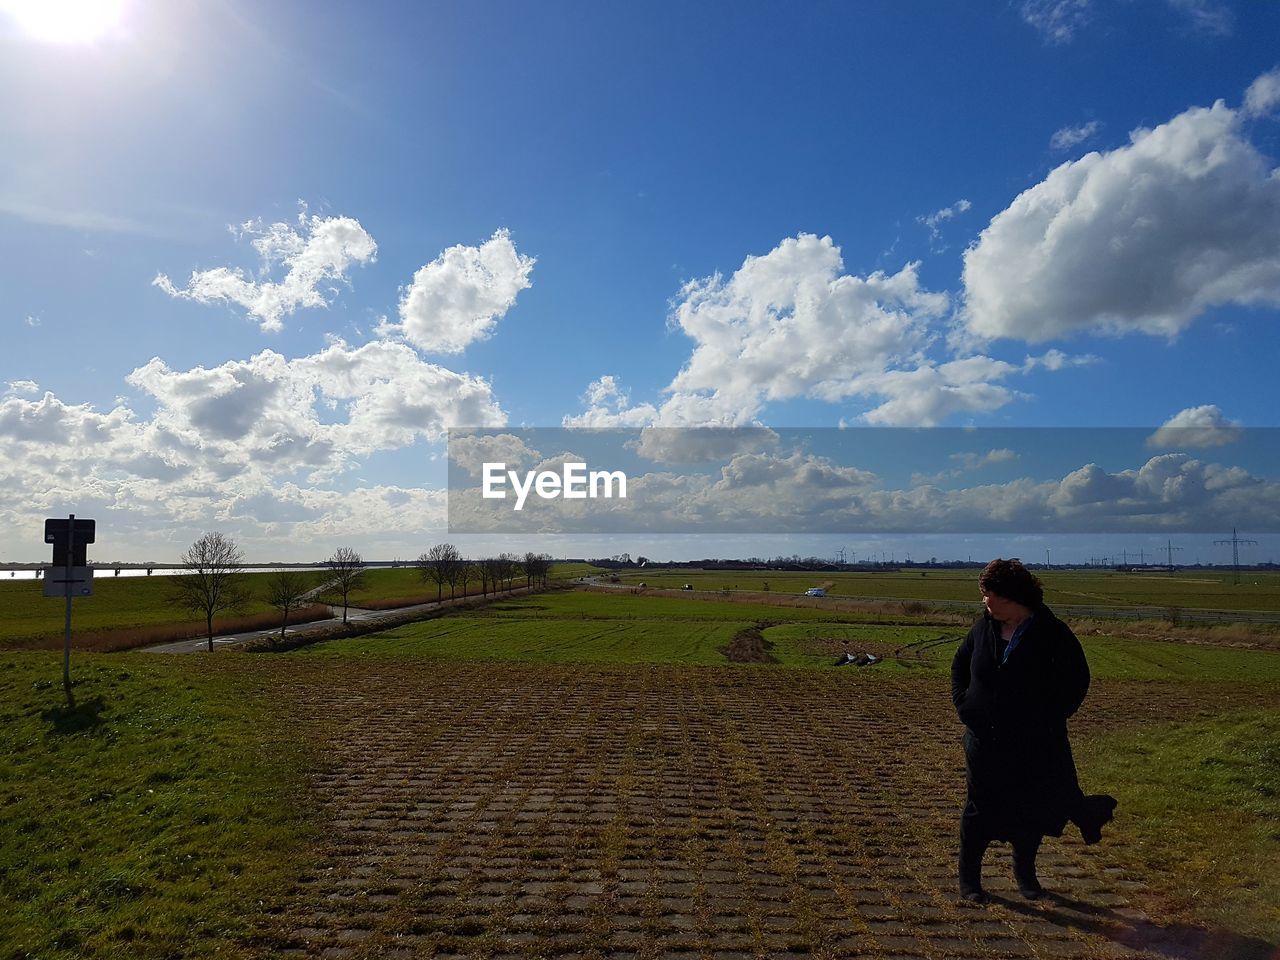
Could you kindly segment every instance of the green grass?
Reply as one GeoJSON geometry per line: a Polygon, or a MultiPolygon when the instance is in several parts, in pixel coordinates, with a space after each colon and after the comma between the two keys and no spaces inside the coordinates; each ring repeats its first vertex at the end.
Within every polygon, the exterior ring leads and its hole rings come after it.
{"type": "Polygon", "coordinates": [[[1140,874],[1170,877],[1174,907],[1188,915],[1242,933],[1280,941],[1280,710],[1252,709],[1176,725],[1116,733],[1082,742],[1075,752],[1085,788],[1111,791],[1120,801],[1111,852],[1140,874]]]}
{"type": "Polygon", "coordinates": [[[192,672],[187,661],[157,661],[140,655],[84,656],[72,664],[78,710],[68,713],[63,698],[60,657],[41,653],[10,653],[0,669],[0,918],[0,956],[52,958],[145,958],[243,955],[237,944],[257,903],[278,893],[300,860],[308,832],[309,810],[302,789],[302,758],[270,710],[220,673],[192,672]]]}
{"type": "MultiPolygon", "coordinates": [[[[93,596],[73,600],[73,629],[77,635],[98,630],[143,627],[201,620],[201,616],[175,604],[171,598],[174,585],[171,576],[95,579],[93,596]]],[[[61,636],[64,628],[65,605],[62,599],[42,597],[42,582],[28,581],[0,582],[0,642],[52,635],[61,636]]],[[[245,574],[254,598],[238,614],[248,615],[271,612],[273,608],[263,599],[271,573],[245,574]]],[[[323,575],[317,571],[315,575],[317,585],[323,575]]]]}
{"type": "MultiPolygon", "coordinates": [[[[308,648],[311,653],[327,655],[410,655],[444,659],[635,664],[640,663],[722,665],[727,661],[720,651],[739,631],[764,622],[829,620],[831,613],[819,609],[778,607],[713,600],[709,601],[576,591],[522,597],[354,639],[334,640],[308,648]]],[[[794,665],[812,665],[797,659],[794,665]]]]}
{"type": "Polygon", "coordinates": [[[453,616],[397,628],[362,638],[331,641],[304,649],[308,655],[404,655],[452,660],[499,660],[535,663],[692,664],[723,664],[725,659],[717,650],[730,642],[739,629],[750,623],[714,622],[691,622],[674,625],[656,621],[588,620],[525,620],[512,617],[488,618],[453,616]]]}
{"type": "MultiPolygon", "coordinates": [[[[1280,652],[1166,642],[1089,636],[1081,638],[1093,678],[1112,680],[1146,680],[1280,682],[1280,652]]],[[[960,639],[966,631],[962,629],[822,623],[777,625],[765,631],[765,638],[775,643],[774,655],[788,665],[818,667],[829,665],[841,646],[851,652],[871,652],[880,655],[913,642],[950,637],[960,639]]],[[[948,672],[957,642],[933,644],[922,651],[927,661],[901,666],[886,662],[883,668],[948,672]]]]}
{"type": "MultiPolygon", "coordinates": [[[[577,591],[523,597],[354,639],[332,641],[309,648],[314,653],[409,656],[462,660],[503,660],[537,662],[724,664],[722,649],[738,631],[764,623],[763,633],[780,665],[790,668],[829,669],[841,651],[870,652],[885,658],[910,644],[963,636],[964,628],[868,622],[867,614],[834,614],[819,607],[782,607],[726,601],[577,591]]],[[[1095,679],[1280,682],[1280,652],[1090,636],[1082,639],[1095,679]]],[[[957,643],[932,644],[903,664],[887,660],[875,667],[876,672],[947,672],[957,643]]]]}
{"type": "MultiPolygon", "coordinates": [[[[1044,583],[1047,602],[1052,605],[1103,606],[1143,606],[1243,610],[1274,610],[1280,607],[1280,574],[1269,572],[1243,574],[1240,585],[1234,585],[1231,572],[1178,571],[1173,574],[1142,574],[1107,571],[1035,571],[1044,583]]],[[[732,590],[761,591],[786,595],[802,595],[807,588],[827,583],[830,597],[971,601],[978,607],[977,570],[940,569],[857,573],[816,573],[749,571],[660,570],[647,568],[618,574],[621,582],[628,584],[643,582],[654,588],[678,588],[687,582],[702,591],[732,590]]]]}
{"type": "MultiPolygon", "coordinates": [[[[412,565],[394,568],[373,568],[366,571],[364,585],[351,596],[351,605],[357,607],[363,604],[405,599],[420,601],[434,601],[437,596],[437,584],[423,579],[418,569],[412,565]]],[[[553,581],[571,580],[583,576],[601,573],[599,569],[584,563],[554,563],[548,577],[553,581]]],[[[479,594],[481,587],[480,582],[477,578],[468,584],[468,594],[479,594]]],[[[449,599],[450,593],[447,583],[440,592],[442,598],[449,599]]],[[[514,586],[523,586],[525,582],[522,576],[513,581],[514,586]]]]}

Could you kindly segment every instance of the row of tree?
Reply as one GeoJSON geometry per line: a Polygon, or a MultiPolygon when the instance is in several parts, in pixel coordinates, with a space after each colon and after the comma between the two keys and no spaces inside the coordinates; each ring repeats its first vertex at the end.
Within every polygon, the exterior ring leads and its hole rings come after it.
{"type": "MultiPolygon", "coordinates": [[[[175,603],[204,617],[209,650],[213,650],[213,622],[215,617],[241,609],[250,599],[251,593],[243,571],[245,556],[234,539],[216,531],[203,534],[181,556],[180,561],[186,572],[173,578],[173,599],[175,603]]],[[[291,614],[310,600],[342,606],[344,625],[348,620],[349,596],[364,583],[365,566],[361,555],[350,547],[339,547],[324,563],[327,569],[322,583],[317,587],[313,572],[281,569],[269,574],[263,600],[282,613],[281,634],[282,639],[291,614]]]]}
{"type": "MultiPolygon", "coordinates": [[[[215,617],[238,610],[250,600],[250,590],[244,572],[244,554],[234,539],[219,532],[208,532],[195,541],[179,559],[187,572],[174,577],[173,602],[204,617],[210,652],[213,648],[213,622],[215,617]]],[[[546,585],[553,558],[546,554],[527,553],[522,557],[506,553],[493,557],[474,560],[463,558],[455,545],[438,544],[418,558],[417,566],[423,581],[437,584],[437,600],[442,600],[443,586],[448,583],[452,600],[460,586],[464,598],[471,583],[479,583],[483,595],[511,590],[517,580],[523,577],[528,588],[537,583],[546,585]]],[[[281,569],[268,575],[264,601],[281,613],[281,639],[285,634],[289,616],[310,601],[343,606],[343,624],[347,623],[351,594],[365,584],[366,566],[360,554],[350,547],[339,547],[324,563],[323,581],[317,586],[315,572],[281,569]]]]}
{"type": "Polygon", "coordinates": [[[470,583],[480,584],[482,596],[512,589],[516,580],[523,577],[530,588],[536,583],[546,586],[552,562],[550,555],[528,552],[522,558],[508,552],[490,558],[472,559],[464,558],[453,544],[437,544],[417,558],[416,565],[423,581],[435,583],[437,587],[437,600],[442,599],[444,584],[449,586],[451,600],[460,586],[465,597],[470,583]]]}

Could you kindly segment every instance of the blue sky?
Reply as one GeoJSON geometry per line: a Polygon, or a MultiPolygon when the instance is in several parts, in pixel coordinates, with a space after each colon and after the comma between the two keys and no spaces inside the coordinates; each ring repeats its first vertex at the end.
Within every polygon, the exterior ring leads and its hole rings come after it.
{"type": "MultiPolygon", "coordinates": [[[[1014,0],[984,4],[530,4],[118,2],[95,28],[71,0],[60,20],[53,0],[0,0],[0,318],[7,348],[0,354],[0,561],[39,557],[42,519],[72,511],[99,519],[101,559],[170,559],[207,528],[233,533],[253,558],[317,559],[348,543],[375,557],[412,556],[444,537],[443,431],[456,426],[1131,426],[1272,427],[1280,280],[1280,6],[1207,0],[1014,0]]],[[[578,554],[824,553],[832,546],[809,535],[793,542],[556,540],[515,545],[578,554]]]]}

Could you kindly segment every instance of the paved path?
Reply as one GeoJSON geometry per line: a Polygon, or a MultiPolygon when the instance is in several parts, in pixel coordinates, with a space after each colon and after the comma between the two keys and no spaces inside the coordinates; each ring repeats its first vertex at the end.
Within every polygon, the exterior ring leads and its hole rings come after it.
{"type": "MultiPolygon", "coordinates": [[[[278,681],[300,735],[323,747],[322,770],[314,777],[325,820],[321,858],[259,930],[259,945],[285,956],[408,958],[413,957],[718,958],[1107,958],[1226,957],[1239,939],[1153,919],[1143,877],[1125,874],[1113,857],[1124,838],[1123,813],[1101,846],[1085,847],[1075,835],[1045,843],[1041,879],[1057,895],[1036,904],[1021,900],[1012,883],[1007,847],[989,853],[986,880],[995,902],[982,907],[954,898],[956,823],[964,787],[959,732],[940,680],[743,669],[606,668],[347,659],[280,662],[278,681]]],[[[1100,684],[1084,710],[1083,731],[1193,715],[1207,703],[1187,686],[1100,684]]]]}
{"type": "MultiPolygon", "coordinates": [[[[430,614],[450,606],[483,603],[487,598],[473,596],[378,610],[348,607],[348,621],[358,623],[381,620],[390,620],[415,614],[430,614]]],[[[190,653],[209,652],[208,638],[197,638],[141,648],[136,652],[159,653],[190,653]]],[[[240,633],[219,635],[214,637],[214,650],[232,647],[247,641],[280,636],[279,626],[269,629],[261,629],[240,633]]],[[[286,636],[319,632],[342,624],[341,613],[335,617],[286,627],[286,636]]],[[[527,588],[519,587],[500,595],[503,599],[528,593],[527,588]]],[[[487,602],[500,598],[490,595],[487,602]]],[[[340,607],[329,609],[341,611],[340,607]]]]}

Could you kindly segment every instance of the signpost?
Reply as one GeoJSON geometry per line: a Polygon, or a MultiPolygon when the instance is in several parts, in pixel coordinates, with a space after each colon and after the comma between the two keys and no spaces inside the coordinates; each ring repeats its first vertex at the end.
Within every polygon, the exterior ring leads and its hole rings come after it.
{"type": "Polygon", "coordinates": [[[44,596],[64,596],[66,607],[64,647],[64,688],[69,704],[73,703],[69,666],[71,643],[72,599],[76,596],[92,596],[92,569],[87,566],[86,551],[87,544],[95,542],[95,521],[90,519],[77,520],[72,513],[68,519],[45,519],[45,542],[52,545],[52,565],[44,572],[44,596]]]}

